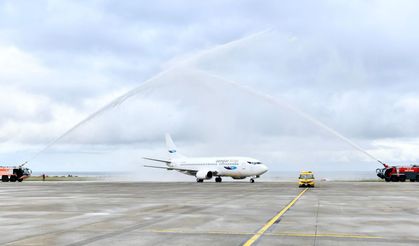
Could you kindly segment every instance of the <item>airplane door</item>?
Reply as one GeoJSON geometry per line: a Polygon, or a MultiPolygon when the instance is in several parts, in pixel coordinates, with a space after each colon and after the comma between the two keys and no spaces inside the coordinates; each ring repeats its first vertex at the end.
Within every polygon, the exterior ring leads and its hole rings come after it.
{"type": "Polygon", "coordinates": [[[242,163],[241,161],[240,168],[240,174],[243,175],[246,173],[246,163],[244,160],[242,163]]]}

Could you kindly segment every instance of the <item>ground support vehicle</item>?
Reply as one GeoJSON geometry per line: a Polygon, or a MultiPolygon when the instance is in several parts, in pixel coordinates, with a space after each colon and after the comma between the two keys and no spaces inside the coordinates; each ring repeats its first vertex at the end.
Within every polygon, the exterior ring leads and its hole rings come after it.
{"type": "Polygon", "coordinates": [[[23,166],[0,166],[0,171],[1,181],[4,182],[17,182],[15,181],[21,182],[25,179],[31,176],[32,172],[30,169],[22,167],[23,166]]]}
{"type": "Polygon", "coordinates": [[[418,165],[406,166],[389,166],[383,163],[384,167],[385,168],[380,168],[376,169],[377,176],[383,179],[387,182],[406,182],[404,181],[408,180],[411,182],[415,182],[415,181],[419,182],[419,167],[418,165]]]}
{"type": "Polygon", "coordinates": [[[315,187],[315,179],[313,173],[314,172],[308,171],[302,171],[301,173],[300,171],[299,182],[299,187],[315,187]]]}

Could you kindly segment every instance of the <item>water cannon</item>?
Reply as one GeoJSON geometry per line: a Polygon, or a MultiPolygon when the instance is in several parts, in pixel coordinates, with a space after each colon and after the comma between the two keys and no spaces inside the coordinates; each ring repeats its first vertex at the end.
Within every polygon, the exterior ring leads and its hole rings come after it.
{"type": "Polygon", "coordinates": [[[20,167],[18,168],[22,168],[29,162],[27,161],[25,162],[18,166],[20,167]]]}
{"type": "Polygon", "coordinates": [[[388,167],[388,165],[379,160],[376,160],[386,168],[388,167]]]}

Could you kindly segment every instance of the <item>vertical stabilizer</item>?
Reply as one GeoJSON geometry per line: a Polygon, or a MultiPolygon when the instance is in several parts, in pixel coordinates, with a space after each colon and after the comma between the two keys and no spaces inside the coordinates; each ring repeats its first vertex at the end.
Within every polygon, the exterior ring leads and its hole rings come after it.
{"type": "Polygon", "coordinates": [[[169,158],[170,160],[184,157],[184,156],[180,154],[177,150],[176,146],[173,141],[170,135],[167,133],[165,137],[166,139],[166,145],[168,150],[169,158]]]}

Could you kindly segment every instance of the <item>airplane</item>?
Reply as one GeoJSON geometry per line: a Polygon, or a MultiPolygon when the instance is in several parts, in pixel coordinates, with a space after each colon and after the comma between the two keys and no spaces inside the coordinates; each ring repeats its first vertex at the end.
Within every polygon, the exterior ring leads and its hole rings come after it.
{"type": "Polygon", "coordinates": [[[179,153],[170,135],[166,133],[166,143],[169,155],[169,159],[165,160],[146,157],[142,157],[144,159],[157,162],[165,163],[167,166],[158,166],[144,165],[144,167],[153,168],[157,168],[177,171],[187,175],[195,176],[197,182],[201,183],[205,180],[209,180],[215,177],[215,182],[219,183],[222,182],[222,177],[230,177],[234,179],[244,179],[250,176],[250,182],[255,183],[255,178],[259,178],[263,174],[268,171],[268,167],[258,160],[246,157],[211,157],[189,158],[179,153]]]}

